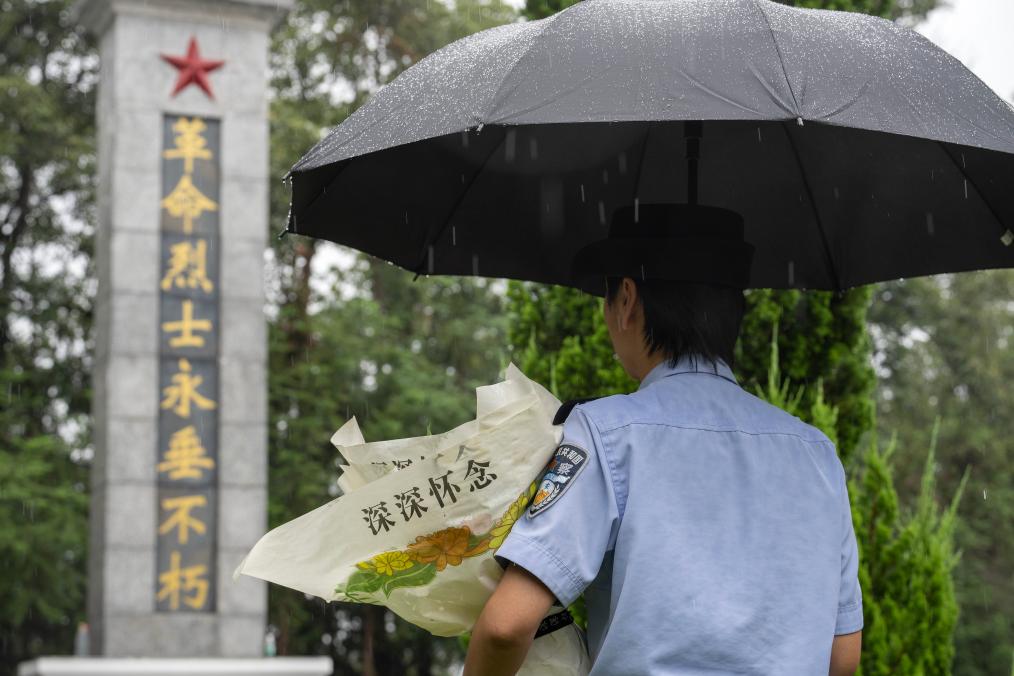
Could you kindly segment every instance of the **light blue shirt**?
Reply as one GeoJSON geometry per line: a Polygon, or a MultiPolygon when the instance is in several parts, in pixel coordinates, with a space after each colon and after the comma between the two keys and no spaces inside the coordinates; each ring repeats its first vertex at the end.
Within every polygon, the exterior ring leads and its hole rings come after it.
{"type": "Polygon", "coordinates": [[[565,463],[555,493],[518,521],[496,555],[533,573],[567,606],[584,592],[588,610],[588,636],[594,676],[731,674],[816,675],[828,672],[833,635],[856,632],[863,627],[862,598],[857,575],[858,557],[843,467],[831,442],[819,430],[743,391],[725,363],[683,361],[673,369],[663,362],[646,377],[636,393],[600,399],[575,407],[564,426],[565,457],[579,460],[578,472],[565,463]]]}

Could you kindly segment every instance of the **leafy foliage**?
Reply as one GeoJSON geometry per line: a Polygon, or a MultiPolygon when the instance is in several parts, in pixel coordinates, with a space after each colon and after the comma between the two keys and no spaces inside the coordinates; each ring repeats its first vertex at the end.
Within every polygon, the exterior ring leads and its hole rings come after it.
{"type": "MultiPolygon", "coordinates": [[[[312,287],[313,270],[322,250],[333,259],[334,246],[292,236],[274,243],[270,291],[277,314],[270,327],[269,409],[271,418],[269,516],[274,525],[311,510],[336,494],[336,453],[326,439],[349,415],[357,414],[369,439],[392,438],[445,429],[475,414],[468,388],[494,380],[504,361],[501,301],[486,282],[424,279],[413,283],[409,274],[377,261],[346,252],[354,267],[333,272],[335,296],[317,294],[312,287]]],[[[369,94],[422,56],[465,34],[514,19],[514,10],[502,3],[466,0],[449,5],[425,0],[352,0],[342,3],[306,0],[298,3],[276,35],[272,49],[271,162],[274,175],[283,176],[291,163],[367,98],[369,94]]],[[[461,654],[458,641],[437,639],[377,607],[322,603],[273,586],[269,593],[269,617],[279,631],[279,654],[331,653],[338,674],[427,674],[461,654]]],[[[288,188],[275,184],[271,197],[272,223],[281,230],[287,210],[288,188]]]]}
{"type": "Polygon", "coordinates": [[[629,378],[613,355],[613,349],[602,316],[601,301],[570,288],[510,281],[507,296],[511,319],[508,337],[514,351],[515,361],[528,377],[543,383],[561,400],[606,395],[630,391],[637,385],[629,378]]]}
{"type": "Polygon", "coordinates": [[[915,508],[911,514],[900,515],[890,460],[895,448],[894,442],[881,452],[875,439],[864,456],[862,472],[849,486],[860,557],[859,577],[864,599],[863,651],[860,673],[869,676],[896,674],[950,674],[954,655],[953,634],[959,616],[952,575],[959,557],[953,549],[957,509],[969,475],[965,473],[948,507],[941,512],[935,501],[935,460],[936,440],[935,435],[926,458],[915,508]]]}
{"type": "MultiPolygon", "coordinates": [[[[397,438],[448,429],[474,416],[473,387],[494,381],[505,362],[502,300],[485,280],[423,279],[413,283],[410,274],[388,265],[362,258],[351,269],[336,271],[334,300],[312,299],[321,303],[319,310],[293,323],[293,307],[284,305],[271,329],[269,388],[271,420],[269,492],[271,525],[276,525],[315,508],[337,495],[337,453],[327,439],[351,414],[357,416],[368,439],[397,438]],[[358,291],[349,297],[342,294],[349,289],[358,291]]],[[[435,639],[423,631],[393,618],[383,609],[342,604],[321,605],[289,590],[271,587],[271,621],[281,630],[280,653],[297,654],[330,651],[336,662],[336,673],[358,673],[371,659],[376,673],[428,674],[428,661],[445,662],[459,653],[456,641],[435,639]],[[344,627],[366,628],[372,615],[371,635],[344,627]]]]}
{"type": "MultiPolygon", "coordinates": [[[[869,362],[869,341],[865,326],[865,313],[870,294],[869,289],[856,289],[840,295],[818,292],[754,290],[747,293],[748,308],[736,352],[736,372],[745,388],[756,390],[768,382],[771,336],[776,327],[781,327],[776,364],[792,382],[807,386],[800,390],[802,410],[811,410],[818,397],[825,397],[837,407],[834,435],[845,459],[872,422],[874,374],[869,362]]],[[[613,350],[600,315],[602,301],[572,289],[510,282],[508,294],[514,319],[511,325],[509,338],[522,370],[548,385],[562,399],[604,395],[632,390],[632,383],[612,356],[613,350]]]]}
{"type": "Polygon", "coordinates": [[[881,422],[899,436],[899,450],[895,455],[900,495],[912,498],[920,489],[920,458],[907,451],[928,445],[936,418],[940,420],[936,478],[945,491],[955,491],[970,466],[969,496],[960,504],[956,540],[964,554],[954,576],[963,617],[956,630],[955,674],[970,676],[1004,673],[1011,668],[1014,582],[1009,572],[1014,568],[1014,477],[1010,470],[1014,449],[1007,412],[1014,406],[1014,350],[1010,349],[1014,336],[1014,271],[1002,270],[906,280],[883,285],[878,291],[870,313],[879,373],[878,408],[881,422]]]}
{"type": "Polygon", "coordinates": [[[833,437],[843,459],[847,461],[863,434],[870,428],[873,418],[873,390],[876,378],[870,363],[870,345],[865,320],[871,292],[870,288],[858,288],[844,293],[756,290],[747,293],[747,311],[736,352],[736,370],[745,387],[755,389],[768,381],[770,339],[777,326],[778,366],[788,379],[805,387],[802,391],[802,410],[811,410],[818,397],[826,397],[838,411],[833,437]]]}
{"type": "Polygon", "coordinates": [[[0,674],[14,674],[16,663],[40,654],[68,653],[78,621],[84,619],[84,609],[88,499],[86,494],[90,395],[89,379],[91,338],[90,228],[82,224],[93,201],[94,65],[93,46],[67,16],[68,1],[41,2],[5,0],[0,3],[0,187],[0,525],[0,556],[4,573],[0,581],[0,674]]]}
{"type": "MultiPolygon", "coordinates": [[[[952,575],[960,557],[955,551],[955,530],[958,524],[957,511],[969,477],[969,469],[965,470],[948,507],[941,512],[936,503],[936,451],[940,420],[933,425],[913,511],[902,513],[895,487],[892,459],[898,444],[895,436],[882,451],[875,434],[861,458],[855,459],[848,486],[854,528],[859,549],[859,576],[864,608],[863,647],[859,673],[868,676],[886,676],[890,674],[950,674],[954,657],[954,635],[959,613],[952,575]]],[[[807,419],[834,440],[838,410],[824,400],[819,384],[808,411],[801,408],[805,393],[779,373],[777,338],[772,343],[768,383],[757,394],[790,413],[807,419]]],[[[916,449],[909,450],[910,456],[919,457],[916,449]]]]}

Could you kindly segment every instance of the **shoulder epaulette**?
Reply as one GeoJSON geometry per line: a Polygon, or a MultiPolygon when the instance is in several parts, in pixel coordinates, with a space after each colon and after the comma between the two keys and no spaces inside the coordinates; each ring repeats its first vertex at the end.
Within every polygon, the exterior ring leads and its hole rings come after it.
{"type": "Polygon", "coordinates": [[[589,397],[585,398],[573,399],[562,404],[559,408],[554,418],[553,423],[555,425],[562,425],[566,420],[575,406],[595,400],[602,397],[589,397]]]}

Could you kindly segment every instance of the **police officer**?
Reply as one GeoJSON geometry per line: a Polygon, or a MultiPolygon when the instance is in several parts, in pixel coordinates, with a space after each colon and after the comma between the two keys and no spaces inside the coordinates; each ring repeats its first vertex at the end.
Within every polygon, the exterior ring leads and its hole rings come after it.
{"type": "Polygon", "coordinates": [[[818,430],[741,389],[730,367],[742,317],[752,249],[744,240],[742,218],[731,212],[707,206],[634,205],[615,212],[608,238],[580,251],[574,268],[588,290],[605,294],[604,318],[617,356],[627,373],[641,383],[635,393],[602,398],[575,406],[566,418],[562,441],[543,477],[537,495],[496,554],[506,572],[474,628],[465,669],[466,676],[515,674],[543,618],[553,604],[569,605],[584,593],[588,615],[588,641],[594,676],[732,674],[795,675],[852,674],[858,666],[863,618],[857,551],[843,467],[830,440],[818,430]]]}

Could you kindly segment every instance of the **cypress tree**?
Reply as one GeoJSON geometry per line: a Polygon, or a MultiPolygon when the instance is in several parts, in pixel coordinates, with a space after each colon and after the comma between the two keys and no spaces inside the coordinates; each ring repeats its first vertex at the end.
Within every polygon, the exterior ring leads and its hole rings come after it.
{"type": "Polygon", "coordinates": [[[849,483],[854,525],[857,532],[860,563],[859,576],[864,598],[863,652],[860,673],[869,676],[896,674],[950,674],[954,655],[954,632],[959,616],[952,575],[960,555],[953,550],[957,508],[969,475],[966,471],[948,507],[941,511],[935,500],[935,432],[922,474],[921,488],[913,511],[902,513],[899,509],[890,459],[897,445],[893,442],[882,452],[874,438],[863,458],[861,471],[849,483]]]}
{"type": "MultiPolygon", "coordinates": [[[[770,363],[776,363],[787,378],[801,387],[801,410],[808,411],[815,405],[818,394],[833,403],[838,412],[833,433],[842,457],[846,460],[872,421],[875,377],[870,360],[870,343],[864,320],[871,293],[868,287],[842,293],[757,290],[747,292],[747,312],[737,347],[735,371],[742,385],[753,392],[768,382],[770,363]],[[770,362],[771,335],[780,326],[776,362],[770,362]]],[[[519,365],[529,376],[545,383],[562,399],[607,395],[632,390],[635,386],[612,356],[613,350],[600,314],[602,301],[572,289],[511,282],[508,289],[509,306],[514,315],[509,336],[519,365]]]]}

